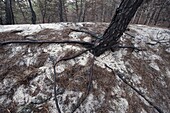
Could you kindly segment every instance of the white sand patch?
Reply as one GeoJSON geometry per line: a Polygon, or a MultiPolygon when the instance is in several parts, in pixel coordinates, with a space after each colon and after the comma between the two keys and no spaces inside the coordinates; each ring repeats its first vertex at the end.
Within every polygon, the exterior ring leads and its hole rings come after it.
{"type": "Polygon", "coordinates": [[[19,87],[15,93],[13,97],[13,99],[17,104],[17,105],[21,106],[27,104],[25,103],[30,103],[31,102],[31,98],[33,98],[27,93],[27,89],[25,89],[23,85],[19,87]]]}
{"type": "Polygon", "coordinates": [[[160,69],[158,65],[156,64],[158,63],[152,62],[148,65],[158,71],[160,71],[160,69]]]}
{"type": "Polygon", "coordinates": [[[128,101],[124,98],[120,98],[116,100],[113,100],[113,101],[116,106],[112,109],[115,109],[116,111],[116,113],[126,113],[128,109],[129,105],[128,101]]]}
{"type": "Polygon", "coordinates": [[[87,37],[83,38],[83,41],[87,42],[91,42],[92,38],[91,40],[91,37],[87,37]]]}
{"type": "Polygon", "coordinates": [[[117,95],[117,97],[120,97],[125,93],[124,90],[122,90],[118,85],[114,87],[113,86],[111,94],[113,95],[117,95]]]}
{"type": "Polygon", "coordinates": [[[1,25],[0,28],[0,32],[5,32],[13,30],[23,30],[23,32],[17,34],[19,34],[24,36],[26,35],[30,35],[34,33],[36,33],[44,29],[48,28],[50,29],[61,30],[65,27],[60,23],[54,23],[56,24],[52,23],[51,24],[47,23],[49,24],[34,24],[36,25],[28,24],[23,24],[19,25],[21,24],[15,25],[4,25],[6,26],[1,25]]]}
{"type": "Polygon", "coordinates": [[[132,79],[133,83],[138,84],[140,84],[142,79],[142,77],[138,75],[134,74],[132,77],[132,79]]]}
{"type": "MultiPolygon", "coordinates": [[[[106,64],[110,67],[115,70],[119,70],[121,72],[126,72],[126,69],[124,61],[122,60],[122,56],[127,53],[126,52],[125,50],[119,50],[121,51],[117,51],[113,53],[111,52],[105,52],[105,54],[101,55],[102,56],[96,58],[97,61],[94,63],[103,68],[105,68],[105,64],[106,64]]],[[[109,69],[108,71],[110,71],[109,69]]]]}

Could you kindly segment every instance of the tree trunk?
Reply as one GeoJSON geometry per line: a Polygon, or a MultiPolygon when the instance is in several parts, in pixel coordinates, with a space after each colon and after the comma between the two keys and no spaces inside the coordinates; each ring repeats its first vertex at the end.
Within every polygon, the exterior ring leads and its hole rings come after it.
{"type": "Polygon", "coordinates": [[[164,2],[160,8],[157,15],[155,19],[154,25],[156,25],[159,20],[160,15],[163,9],[167,2],[164,2]]]}
{"type": "Polygon", "coordinates": [[[36,24],[36,15],[34,10],[33,9],[32,4],[30,0],[28,0],[30,6],[32,17],[31,18],[32,24],[36,24]]]}
{"type": "Polygon", "coordinates": [[[45,0],[44,6],[43,17],[43,23],[45,23],[45,20],[47,8],[47,0],[45,0]]]}
{"type": "Polygon", "coordinates": [[[67,1],[64,1],[63,6],[63,11],[64,9],[63,13],[64,11],[64,16],[65,22],[68,22],[67,12],[66,8],[67,9],[65,5],[67,1]]]}
{"type": "Polygon", "coordinates": [[[80,12],[78,18],[78,22],[81,22],[81,19],[83,11],[83,1],[81,0],[80,3],[80,12]]]}
{"type": "Polygon", "coordinates": [[[79,12],[78,1],[79,0],[75,0],[76,12],[76,21],[78,21],[79,12]]]}
{"type": "Polygon", "coordinates": [[[115,15],[113,17],[111,22],[109,26],[105,31],[102,39],[96,41],[95,44],[96,44],[92,52],[95,56],[99,56],[104,53],[104,52],[113,48],[114,46],[114,45],[118,44],[118,41],[125,31],[129,23],[133,17],[137,10],[140,5],[142,4],[143,0],[122,0],[121,4],[120,4],[119,8],[117,8],[115,15]]]}
{"type": "Polygon", "coordinates": [[[0,25],[3,25],[3,21],[1,16],[0,19],[0,25]]]}
{"type": "Polygon", "coordinates": [[[86,21],[85,20],[87,8],[87,4],[86,0],[84,2],[83,13],[82,18],[82,22],[86,21]]]}
{"type": "Polygon", "coordinates": [[[155,7],[147,23],[147,25],[152,25],[152,20],[153,22],[154,16],[155,16],[157,11],[156,12],[156,8],[155,7]]]}
{"type": "Polygon", "coordinates": [[[63,4],[62,0],[59,0],[59,12],[60,22],[64,22],[63,13],[63,4]]]}
{"type": "Polygon", "coordinates": [[[23,11],[20,3],[19,4],[19,0],[17,0],[17,5],[18,5],[21,12],[24,19],[24,22],[27,23],[27,20],[23,11]]]}
{"type": "Polygon", "coordinates": [[[6,24],[14,24],[15,23],[14,20],[14,16],[12,6],[12,1],[10,0],[5,0],[5,5],[6,19],[6,24]]]}
{"type": "Polygon", "coordinates": [[[47,10],[47,0],[44,1],[44,3],[42,3],[42,0],[38,0],[38,2],[40,10],[42,17],[42,23],[45,23],[45,19],[47,10]]]}

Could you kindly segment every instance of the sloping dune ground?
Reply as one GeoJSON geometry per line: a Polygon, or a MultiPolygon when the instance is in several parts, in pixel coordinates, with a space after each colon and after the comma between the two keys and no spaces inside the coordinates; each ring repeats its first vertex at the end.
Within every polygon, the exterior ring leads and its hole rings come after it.
{"type": "MultiPolygon", "coordinates": [[[[154,107],[155,105],[165,113],[170,113],[170,30],[166,29],[141,25],[129,25],[129,29],[121,38],[120,43],[123,45],[134,46],[143,50],[139,51],[130,49],[117,49],[113,52],[109,50],[99,57],[95,58],[93,70],[91,71],[93,55],[89,52],[86,53],[81,56],[71,60],[58,63],[56,69],[57,74],[56,77],[57,91],[60,92],[57,96],[62,113],[70,113],[78,101],[87,91],[87,86],[89,82],[89,73],[93,72],[92,78],[92,88],[89,94],[85,100],[76,111],[76,113],[159,113],[154,107]],[[114,72],[118,71],[122,74],[122,78],[126,81],[122,81],[118,75],[106,67],[106,65],[112,68],[114,72]],[[141,94],[137,93],[134,89],[138,90],[141,94]],[[153,105],[147,102],[148,99],[153,105]],[[145,95],[144,99],[141,95],[145,95]]],[[[53,61],[56,61],[64,57],[68,57],[77,53],[85,49],[79,45],[69,44],[8,44],[10,45],[0,46],[0,113],[57,113],[54,98],[53,86],[54,78],[53,61]]],[[[70,40],[87,41],[89,42],[93,40],[90,36],[84,33],[70,31],[70,28],[77,29],[84,29],[102,34],[108,25],[107,23],[92,23],[61,23],[51,24],[29,25],[20,25],[0,26],[0,41],[15,40],[47,40],[51,41],[58,40],[70,40]]]]}

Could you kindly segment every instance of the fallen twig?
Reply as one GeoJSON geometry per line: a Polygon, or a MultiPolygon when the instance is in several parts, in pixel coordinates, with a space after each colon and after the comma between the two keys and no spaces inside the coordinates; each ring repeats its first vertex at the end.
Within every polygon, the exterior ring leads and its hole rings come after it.
{"type": "Polygon", "coordinates": [[[12,40],[8,41],[0,42],[0,46],[11,44],[66,44],[64,43],[73,44],[79,44],[85,46],[90,46],[90,47],[94,45],[94,44],[88,42],[76,41],[72,41],[68,40],[64,41],[38,41],[34,40],[36,41],[28,40],[12,40]]]}
{"type": "Polygon", "coordinates": [[[54,77],[54,96],[55,102],[58,112],[58,113],[62,113],[61,112],[58,102],[57,96],[56,83],[56,77],[57,75],[56,70],[56,66],[54,61],[53,62],[54,77]]]}

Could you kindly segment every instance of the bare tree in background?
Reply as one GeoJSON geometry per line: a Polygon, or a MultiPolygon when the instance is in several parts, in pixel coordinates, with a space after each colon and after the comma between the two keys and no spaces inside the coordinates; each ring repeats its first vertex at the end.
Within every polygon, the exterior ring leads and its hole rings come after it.
{"type": "Polygon", "coordinates": [[[59,14],[60,22],[64,22],[63,13],[63,1],[61,0],[59,0],[59,7],[58,5],[59,10],[59,14]]]}
{"type": "Polygon", "coordinates": [[[3,10],[2,10],[4,7],[4,2],[2,1],[0,1],[0,10],[1,8],[0,13],[0,25],[3,25],[3,10]]]}
{"type": "Polygon", "coordinates": [[[38,0],[38,4],[40,9],[40,12],[42,16],[42,23],[45,23],[46,14],[47,10],[47,0],[43,0],[42,2],[42,0],[38,0]]]}
{"type": "Polygon", "coordinates": [[[0,25],[3,25],[2,17],[0,17],[0,25]]]}
{"type": "Polygon", "coordinates": [[[27,23],[27,19],[24,12],[20,3],[20,0],[17,0],[17,4],[22,15],[24,19],[25,23],[27,23]]]}
{"type": "Polygon", "coordinates": [[[32,24],[36,24],[36,14],[34,10],[33,9],[31,0],[28,0],[31,12],[32,17],[31,18],[32,24]]]}
{"type": "Polygon", "coordinates": [[[167,5],[167,1],[166,1],[163,3],[162,4],[159,9],[159,10],[155,19],[154,25],[156,25],[159,19],[161,13],[163,9],[164,8],[165,8],[166,3],[167,5]]]}
{"type": "Polygon", "coordinates": [[[6,18],[6,22],[4,23],[9,24],[14,24],[15,23],[14,20],[14,16],[12,6],[12,0],[5,0],[5,6],[6,18]]]}
{"type": "MultiPolygon", "coordinates": [[[[29,18],[31,17],[32,24],[33,23],[42,23],[46,22],[50,23],[55,22],[64,22],[62,21],[79,22],[110,22],[112,17],[121,1],[122,0],[33,0],[1,0],[0,3],[0,13],[1,23],[5,24],[5,23],[9,24],[20,23],[28,23],[29,18]]],[[[169,4],[170,6],[170,0],[144,0],[144,2],[136,13],[131,23],[138,24],[153,25],[165,27],[169,27],[170,25],[169,23],[170,19],[169,15],[170,9],[169,4]]]]}
{"type": "Polygon", "coordinates": [[[87,4],[86,0],[84,0],[83,12],[82,17],[82,22],[86,21],[85,20],[87,8],[87,4]]]}

